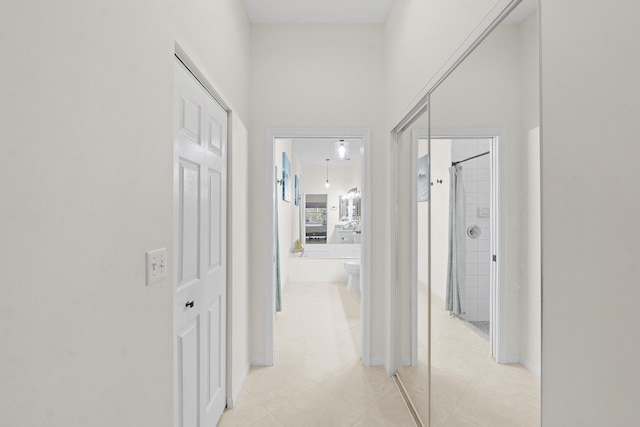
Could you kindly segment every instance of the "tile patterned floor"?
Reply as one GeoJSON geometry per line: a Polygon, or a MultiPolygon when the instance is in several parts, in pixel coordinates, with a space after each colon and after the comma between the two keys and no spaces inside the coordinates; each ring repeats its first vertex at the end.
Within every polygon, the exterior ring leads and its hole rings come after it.
{"type": "MultiPolygon", "coordinates": [[[[431,427],[540,427],[540,379],[519,364],[507,365],[497,364],[491,357],[489,343],[473,330],[463,321],[447,314],[442,300],[434,296],[432,300],[432,378],[431,427]]],[[[419,331],[418,365],[414,367],[404,367],[400,369],[400,376],[420,416],[425,420],[428,416],[427,366],[426,362],[427,348],[426,331],[419,331]]],[[[419,289],[419,324],[426,324],[426,318],[420,317],[420,313],[426,313],[426,290],[419,289]]]]}
{"type": "Polygon", "coordinates": [[[470,323],[473,327],[477,328],[479,332],[483,335],[483,338],[489,339],[490,327],[490,322],[488,321],[470,321],[467,323],[470,323]]]}
{"type": "Polygon", "coordinates": [[[234,409],[225,410],[218,426],[286,426],[325,427],[338,426],[381,427],[386,426],[411,427],[415,425],[392,378],[380,367],[364,368],[360,361],[360,293],[346,290],[346,283],[291,283],[283,289],[283,311],[276,316],[276,364],[271,367],[252,367],[234,409]]]}

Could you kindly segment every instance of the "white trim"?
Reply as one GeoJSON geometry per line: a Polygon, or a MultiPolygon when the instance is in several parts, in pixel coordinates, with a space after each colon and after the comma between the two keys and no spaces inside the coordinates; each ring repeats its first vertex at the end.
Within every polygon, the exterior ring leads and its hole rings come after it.
{"type": "Polygon", "coordinates": [[[361,149],[363,157],[361,180],[363,206],[361,220],[362,233],[361,250],[361,339],[362,363],[366,366],[371,366],[371,279],[371,187],[371,133],[370,129],[334,128],[329,129],[317,128],[269,128],[266,132],[266,152],[265,156],[266,168],[265,190],[266,198],[265,215],[267,235],[266,242],[266,253],[270,254],[266,264],[265,276],[267,279],[265,287],[265,350],[264,366],[270,366],[274,364],[275,302],[275,293],[273,289],[274,270],[272,261],[274,241],[274,208],[276,203],[274,165],[274,138],[296,139],[309,138],[360,138],[363,143],[361,149]]]}
{"type": "Polygon", "coordinates": [[[231,113],[231,109],[221,96],[209,82],[208,80],[177,42],[174,42],[174,54],[175,56],[193,76],[205,89],[226,112],[231,113]]]}
{"type": "MultiPolygon", "coordinates": [[[[370,359],[370,366],[382,366],[386,368],[388,367],[385,364],[385,359],[381,357],[374,357],[370,359]]],[[[387,371],[388,373],[388,368],[387,371]]]]}
{"type": "Polygon", "coordinates": [[[535,375],[539,378],[541,377],[541,369],[539,366],[535,365],[527,360],[523,358],[519,358],[519,363],[524,367],[535,375]]]}
{"type": "Polygon", "coordinates": [[[388,315],[387,346],[385,367],[389,375],[394,375],[398,370],[398,357],[402,350],[398,337],[400,336],[398,329],[398,317],[401,310],[398,310],[398,297],[399,269],[398,264],[399,260],[398,255],[398,231],[397,222],[398,200],[397,194],[398,182],[398,158],[397,154],[399,141],[398,137],[403,133],[391,132],[390,175],[390,188],[396,191],[391,191],[389,211],[389,216],[391,232],[390,247],[390,276],[388,294],[388,315]]]}
{"type": "Polygon", "coordinates": [[[520,359],[519,356],[515,355],[507,355],[505,358],[504,364],[518,364],[520,363],[520,359]]]}
{"type": "MultiPolygon", "coordinates": [[[[419,139],[462,138],[491,138],[491,178],[492,194],[491,198],[492,208],[492,229],[496,231],[492,235],[492,252],[497,255],[497,266],[496,277],[492,273],[491,296],[491,329],[492,355],[498,363],[511,363],[507,357],[506,310],[507,301],[505,256],[506,252],[507,213],[506,204],[506,184],[507,180],[505,163],[507,143],[504,130],[498,129],[412,129],[411,185],[412,189],[411,204],[411,314],[411,365],[417,364],[417,265],[418,261],[417,240],[417,173],[418,143],[419,139]]],[[[429,204],[429,217],[431,217],[431,204],[429,204]]]]}
{"type": "Polygon", "coordinates": [[[232,387],[233,389],[231,395],[227,399],[227,408],[232,409],[237,401],[239,395],[245,383],[252,365],[249,362],[245,368],[241,377],[237,384],[232,387]]]}
{"type": "Polygon", "coordinates": [[[261,358],[252,358],[250,362],[250,366],[267,366],[266,363],[265,359],[261,358]]]}
{"type": "MultiPolygon", "coordinates": [[[[418,317],[418,311],[417,304],[418,294],[417,290],[418,284],[418,226],[417,173],[417,166],[419,154],[419,138],[420,129],[413,129],[411,137],[411,197],[410,201],[411,205],[410,210],[411,217],[410,248],[411,263],[410,278],[410,337],[411,343],[409,363],[412,367],[418,365],[418,333],[417,329],[418,317]]],[[[430,230],[430,223],[427,225],[430,230]]],[[[427,309],[430,311],[430,304],[427,309]]],[[[403,364],[408,365],[403,360],[403,364]]],[[[430,291],[430,286],[427,285],[430,291]]],[[[431,271],[429,266],[429,272],[431,271]]],[[[428,318],[430,319],[430,313],[428,318]]]]}
{"type": "Polygon", "coordinates": [[[505,363],[507,356],[507,287],[506,276],[507,230],[508,217],[507,200],[507,184],[508,180],[506,162],[506,151],[508,142],[503,131],[496,134],[492,142],[491,171],[492,169],[491,184],[492,194],[497,193],[497,197],[491,196],[492,211],[497,213],[492,216],[492,227],[496,232],[492,240],[492,245],[498,245],[490,249],[497,255],[497,263],[492,264],[493,275],[497,276],[490,284],[494,286],[491,304],[497,304],[497,309],[491,309],[492,334],[497,338],[492,340],[493,347],[492,352],[493,356],[498,363],[505,363]]]}

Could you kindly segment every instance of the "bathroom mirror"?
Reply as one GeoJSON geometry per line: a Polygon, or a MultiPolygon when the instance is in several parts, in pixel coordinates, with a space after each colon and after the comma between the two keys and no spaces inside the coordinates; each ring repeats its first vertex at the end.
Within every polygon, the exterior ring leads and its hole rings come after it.
{"type": "Polygon", "coordinates": [[[348,193],[340,196],[339,202],[340,210],[340,220],[349,222],[358,221],[360,216],[361,200],[360,193],[357,188],[352,188],[354,189],[350,189],[348,193]]]}
{"type": "Polygon", "coordinates": [[[340,213],[339,213],[341,221],[346,221],[348,218],[348,203],[349,201],[347,196],[340,196],[339,203],[340,209],[340,213]]]}
{"type": "Polygon", "coordinates": [[[541,267],[540,262],[539,98],[537,13],[535,1],[524,1],[489,34],[429,96],[429,110],[403,132],[398,143],[399,159],[406,158],[409,146],[415,172],[419,156],[430,155],[430,201],[418,204],[416,183],[399,173],[397,187],[409,184],[415,193],[410,199],[399,197],[400,202],[411,203],[411,230],[403,236],[411,240],[411,275],[401,271],[398,277],[411,286],[399,293],[399,308],[408,308],[411,314],[400,319],[411,324],[411,336],[403,335],[398,375],[424,425],[540,426],[541,267]],[[474,225],[476,238],[469,237],[467,230],[474,225]]]}
{"type": "Polygon", "coordinates": [[[305,243],[309,244],[320,243],[327,243],[327,194],[306,194],[305,199],[305,243]]]}

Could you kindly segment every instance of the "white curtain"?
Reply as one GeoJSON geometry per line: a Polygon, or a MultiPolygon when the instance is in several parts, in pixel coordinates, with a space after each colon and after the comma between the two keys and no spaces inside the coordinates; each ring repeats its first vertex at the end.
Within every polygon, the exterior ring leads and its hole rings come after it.
{"type": "Polygon", "coordinates": [[[465,244],[466,240],[465,219],[465,195],[462,176],[462,166],[458,165],[450,167],[449,222],[449,227],[448,238],[449,242],[448,263],[448,273],[446,293],[446,310],[456,315],[464,314],[464,297],[466,270],[466,249],[465,244]]]}

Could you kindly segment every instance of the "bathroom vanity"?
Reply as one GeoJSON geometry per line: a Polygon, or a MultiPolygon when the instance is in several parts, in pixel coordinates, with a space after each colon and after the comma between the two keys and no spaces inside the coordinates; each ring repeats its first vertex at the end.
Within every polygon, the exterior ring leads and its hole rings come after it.
{"type": "Polygon", "coordinates": [[[336,238],[336,243],[345,244],[357,244],[361,243],[361,236],[360,232],[351,228],[346,228],[342,225],[336,225],[334,231],[336,238]]]}

